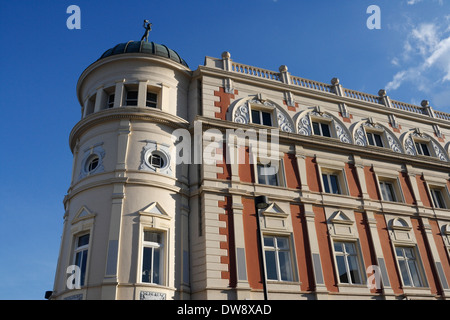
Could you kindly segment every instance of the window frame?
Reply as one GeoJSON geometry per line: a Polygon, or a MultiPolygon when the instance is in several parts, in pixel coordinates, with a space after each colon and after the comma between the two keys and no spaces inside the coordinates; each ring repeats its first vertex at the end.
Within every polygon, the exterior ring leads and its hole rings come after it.
{"type": "Polygon", "coordinates": [[[296,281],[296,274],[294,257],[293,250],[293,246],[291,242],[291,238],[289,235],[273,234],[263,234],[262,238],[263,248],[263,257],[265,261],[265,271],[267,281],[284,282],[292,282],[296,281]],[[266,252],[274,252],[275,265],[275,269],[276,279],[269,278],[268,266],[267,261],[268,261],[266,252]],[[289,261],[285,261],[288,265],[289,269],[288,272],[287,279],[283,279],[282,270],[283,269],[280,264],[280,252],[288,254],[289,261]],[[279,239],[285,239],[288,248],[280,248],[278,245],[279,239]],[[273,246],[266,245],[266,238],[271,238],[273,242],[273,246]]]}
{"type": "Polygon", "coordinates": [[[72,264],[80,268],[80,287],[85,286],[87,282],[87,278],[89,258],[91,239],[91,232],[84,232],[74,236],[72,260],[72,264]],[[79,246],[79,242],[81,238],[86,236],[89,236],[87,244],[79,246]],[[81,261],[79,266],[78,259],[78,254],[81,254],[81,261]]]}
{"type": "Polygon", "coordinates": [[[344,195],[340,180],[339,173],[335,172],[330,172],[324,171],[326,172],[321,172],[321,178],[323,188],[323,192],[329,194],[333,194],[344,195]],[[332,182],[332,177],[335,177],[336,187],[338,192],[332,192],[333,187],[332,182]],[[326,181],[328,183],[325,183],[325,179],[326,181]],[[328,189],[330,191],[325,191],[328,189]]]}
{"type": "Polygon", "coordinates": [[[425,139],[421,139],[416,137],[413,138],[414,146],[417,155],[428,157],[434,157],[434,155],[432,152],[432,148],[430,148],[430,141],[425,139]],[[425,146],[427,151],[428,155],[424,152],[423,146],[425,146]],[[420,146],[420,148],[417,147],[420,146]]]}
{"type": "Polygon", "coordinates": [[[420,255],[418,253],[417,246],[406,245],[400,244],[394,244],[394,250],[399,273],[401,278],[403,287],[414,288],[423,288],[427,286],[424,273],[423,272],[423,267],[420,259],[420,255]],[[421,285],[416,285],[412,276],[411,277],[411,272],[410,265],[409,261],[413,261],[417,273],[417,277],[421,285]],[[408,277],[409,285],[405,283],[404,273],[402,269],[402,265],[406,266],[406,273],[408,277]],[[411,250],[413,258],[408,258],[405,251],[405,248],[411,250]],[[404,257],[399,257],[397,249],[402,249],[404,253],[404,257]],[[404,260],[404,264],[399,263],[404,260]]]}
{"type": "Polygon", "coordinates": [[[148,284],[162,286],[166,286],[166,253],[167,249],[166,242],[167,233],[163,230],[156,229],[144,228],[141,233],[142,234],[141,249],[141,261],[139,271],[139,282],[144,284],[148,284]],[[144,281],[145,254],[145,249],[149,249],[150,247],[152,256],[150,263],[151,264],[150,268],[149,281],[144,281]],[[158,268],[159,276],[159,283],[154,282],[155,269],[154,266],[154,259],[155,249],[159,249],[159,263],[158,268]],[[154,233],[159,235],[161,243],[150,241],[145,241],[145,233],[148,232],[154,233]]]}
{"type": "Polygon", "coordinates": [[[378,181],[378,190],[382,201],[396,203],[405,203],[405,200],[399,179],[399,178],[394,172],[392,173],[381,172],[381,174],[376,172],[379,170],[375,168],[377,183],[378,181]],[[395,200],[393,201],[385,198],[383,194],[383,191],[381,183],[384,183],[385,186],[387,182],[389,184],[393,187],[392,188],[395,200]]]}
{"type": "Polygon", "coordinates": [[[356,286],[360,286],[365,284],[365,276],[363,267],[363,263],[361,253],[357,239],[349,239],[333,238],[332,241],[333,254],[335,265],[335,269],[338,282],[340,284],[356,286]],[[349,257],[354,257],[357,265],[357,274],[359,278],[359,282],[355,282],[352,278],[352,274],[349,265],[349,257]],[[339,269],[341,268],[338,262],[338,257],[343,257],[344,265],[347,278],[349,282],[342,282],[339,269]],[[347,253],[345,244],[349,244],[353,246],[354,253],[347,253]],[[336,245],[337,243],[341,244],[343,251],[336,251],[336,245]]]}
{"type": "Polygon", "coordinates": [[[370,130],[366,130],[367,143],[371,146],[380,147],[385,147],[385,141],[383,132],[370,130]],[[379,142],[382,144],[380,145],[378,144],[378,140],[376,138],[377,135],[379,138],[379,142]]]}
{"type": "Polygon", "coordinates": [[[398,202],[398,197],[397,197],[394,185],[392,181],[384,180],[380,180],[379,183],[380,190],[381,196],[383,201],[398,202]]]}
{"type": "Polygon", "coordinates": [[[250,118],[250,123],[253,124],[259,125],[272,127],[276,127],[275,123],[274,122],[275,117],[274,116],[274,109],[261,108],[261,107],[250,105],[250,110],[249,114],[250,118]],[[268,114],[270,117],[270,125],[264,124],[263,114],[268,114]],[[254,122],[253,116],[253,112],[257,112],[258,114],[259,120],[258,118],[259,123],[254,122]]]}
{"type": "Polygon", "coordinates": [[[278,162],[278,168],[277,172],[273,175],[260,175],[260,169],[261,167],[266,168],[270,168],[271,166],[271,162],[264,164],[259,161],[256,164],[256,180],[258,184],[275,187],[279,187],[282,186],[282,180],[280,174],[282,168],[281,165],[281,161],[278,162]],[[275,185],[270,183],[269,182],[268,177],[271,176],[275,176],[276,183],[275,185]],[[262,177],[264,177],[264,181],[259,180],[262,177]]]}

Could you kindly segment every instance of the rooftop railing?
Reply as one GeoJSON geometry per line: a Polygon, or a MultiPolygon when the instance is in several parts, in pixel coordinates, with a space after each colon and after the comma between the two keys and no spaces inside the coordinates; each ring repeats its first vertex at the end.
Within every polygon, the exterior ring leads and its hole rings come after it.
{"type": "Polygon", "coordinates": [[[290,75],[286,66],[281,66],[277,72],[242,64],[231,61],[229,52],[222,53],[223,68],[224,70],[238,73],[258,78],[284,83],[289,85],[301,87],[310,90],[318,91],[336,95],[360,101],[376,104],[380,104],[388,107],[447,121],[450,121],[450,114],[440,111],[434,111],[427,100],[423,100],[420,106],[392,100],[387,96],[385,90],[379,90],[378,96],[349,89],[345,88],[339,83],[339,79],[335,78],[331,79],[331,84],[324,83],[290,75]]]}

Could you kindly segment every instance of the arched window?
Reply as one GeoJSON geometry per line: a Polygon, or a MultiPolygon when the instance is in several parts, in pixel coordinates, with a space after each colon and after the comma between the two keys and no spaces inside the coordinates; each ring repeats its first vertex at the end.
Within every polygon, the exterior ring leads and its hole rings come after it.
{"type": "Polygon", "coordinates": [[[315,135],[327,137],[336,138],[342,142],[352,144],[352,139],[350,133],[344,124],[339,120],[335,117],[328,113],[321,110],[320,107],[314,107],[316,108],[306,110],[298,114],[296,122],[297,133],[308,136],[315,135]]]}

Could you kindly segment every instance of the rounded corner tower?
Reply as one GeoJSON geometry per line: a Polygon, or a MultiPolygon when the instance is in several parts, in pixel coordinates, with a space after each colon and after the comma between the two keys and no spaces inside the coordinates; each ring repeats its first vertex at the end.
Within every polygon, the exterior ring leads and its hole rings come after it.
{"type": "Polygon", "coordinates": [[[50,299],[189,299],[189,272],[188,227],[189,199],[188,165],[176,165],[172,151],[174,144],[171,133],[176,129],[189,127],[188,96],[192,73],[185,61],[174,51],[165,46],[143,40],[121,43],[104,52],[99,59],[86,68],[79,78],[76,89],[82,116],[71,132],[69,142],[74,157],[71,183],[64,201],[64,226],[53,291],[50,299]]]}

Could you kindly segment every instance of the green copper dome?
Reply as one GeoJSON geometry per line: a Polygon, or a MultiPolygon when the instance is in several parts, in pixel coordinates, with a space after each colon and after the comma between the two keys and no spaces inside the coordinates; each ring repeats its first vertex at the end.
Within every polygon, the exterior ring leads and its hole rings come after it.
{"type": "Polygon", "coordinates": [[[187,64],[178,54],[178,53],[164,45],[158,44],[152,42],[142,41],[130,41],[125,43],[121,43],[112,48],[111,48],[104,52],[102,56],[98,60],[111,56],[119,54],[128,53],[142,53],[155,55],[163,57],[168,58],[189,68],[187,64]]]}

